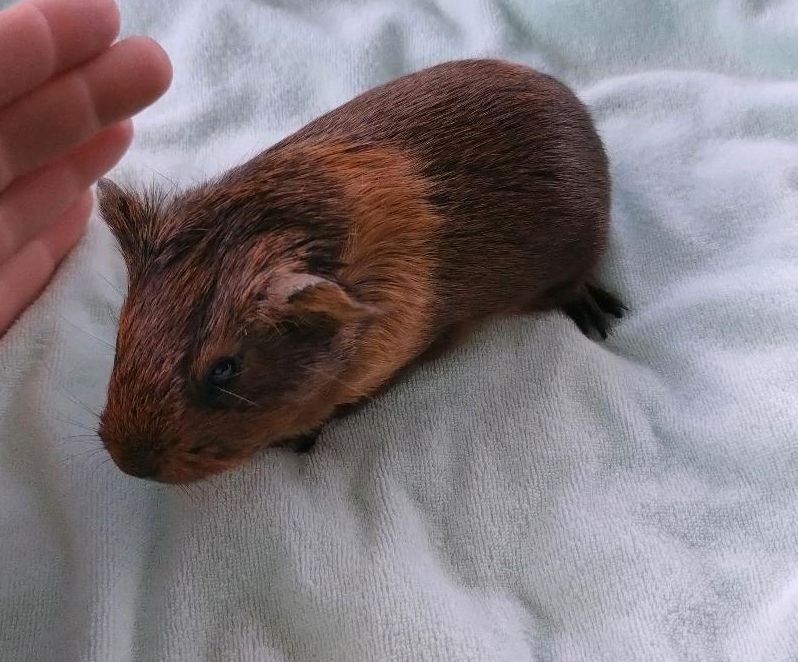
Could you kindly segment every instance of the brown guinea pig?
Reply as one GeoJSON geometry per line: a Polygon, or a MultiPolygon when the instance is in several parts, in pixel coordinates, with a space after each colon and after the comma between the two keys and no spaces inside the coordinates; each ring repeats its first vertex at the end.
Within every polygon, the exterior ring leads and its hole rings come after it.
{"type": "Polygon", "coordinates": [[[105,180],[99,186],[101,212],[122,248],[130,284],[121,313],[114,366],[98,433],[118,467],[132,475],[170,483],[189,482],[232,468],[262,448],[310,438],[329,417],[373,394],[447,336],[479,317],[560,308],[584,330],[606,335],[605,315],[621,316],[622,303],[592,283],[591,275],[607,242],[610,196],[607,159],[588,112],[573,93],[554,79],[524,66],[491,60],[468,60],[441,64],[372,89],[319,118],[246,163],[209,182],[178,194],[127,191],[105,180]]]}

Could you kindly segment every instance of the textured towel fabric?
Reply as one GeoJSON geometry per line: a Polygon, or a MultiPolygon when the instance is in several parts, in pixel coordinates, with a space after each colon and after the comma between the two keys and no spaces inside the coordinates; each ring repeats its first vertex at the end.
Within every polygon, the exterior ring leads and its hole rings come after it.
{"type": "Polygon", "coordinates": [[[0,658],[3,662],[408,660],[581,662],[670,661],[785,662],[798,659],[798,74],[798,4],[793,0],[624,0],[613,3],[584,0],[317,0],[131,0],[122,3],[126,32],[147,32],[162,41],[176,64],[173,90],[138,120],[135,147],[113,175],[121,181],[185,185],[241,161],[317,115],[375,83],[445,59],[490,55],[526,62],[570,82],[591,107],[612,160],[614,229],[600,277],[628,301],[633,311],[607,343],[588,341],[560,314],[499,322],[479,330],[464,347],[419,371],[358,415],[328,427],[314,453],[266,452],[245,467],[183,492],[125,477],[108,461],[91,431],[104,396],[125,272],[106,230],[97,222],[46,292],[0,342],[0,658]]]}

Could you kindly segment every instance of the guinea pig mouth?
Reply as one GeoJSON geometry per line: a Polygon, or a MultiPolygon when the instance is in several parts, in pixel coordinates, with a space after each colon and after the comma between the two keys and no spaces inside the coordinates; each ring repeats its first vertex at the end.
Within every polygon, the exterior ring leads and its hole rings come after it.
{"type": "Polygon", "coordinates": [[[194,460],[218,460],[222,461],[231,459],[240,453],[240,450],[216,438],[209,438],[194,443],[188,450],[189,459],[194,460]]]}
{"type": "Polygon", "coordinates": [[[122,471],[131,475],[151,481],[166,484],[185,484],[199,481],[230,470],[242,464],[247,458],[241,456],[224,460],[209,459],[200,459],[188,457],[181,459],[177,458],[166,460],[146,475],[131,471],[129,466],[119,466],[122,471]]]}
{"type": "Polygon", "coordinates": [[[150,480],[165,484],[174,484],[178,485],[197,482],[227,471],[241,464],[243,460],[233,462],[218,462],[210,461],[201,465],[177,464],[166,467],[150,480]]]}
{"type": "Polygon", "coordinates": [[[134,477],[150,480],[157,480],[157,476],[160,470],[161,462],[161,453],[154,448],[138,446],[133,450],[125,450],[115,445],[105,445],[112,459],[118,468],[123,472],[134,477]]]}
{"type": "Polygon", "coordinates": [[[220,450],[213,453],[199,454],[188,452],[176,454],[163,462],[158,472],[150,479],[161,483],[174,484],[181,484],[195,482],[202,480],[238,467],[250,457],[251,453],[238,451],[220,450]]]}
{"type": "Polygon", "coordinates": [[[108,445],[107,449],[116,466],[124,473],[134,477],[161,483],[174,484],[194,482],[231,469],[243,463],[252,453],[247,450],[235,449],[223,443],[206,441],[195,445],[186,450],[162,448],[137,444],[123,448],[116,445],[108,445]]]}

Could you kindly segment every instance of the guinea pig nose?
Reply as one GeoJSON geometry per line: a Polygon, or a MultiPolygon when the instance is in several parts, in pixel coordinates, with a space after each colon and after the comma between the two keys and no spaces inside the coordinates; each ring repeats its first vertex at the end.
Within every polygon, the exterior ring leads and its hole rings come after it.
{"type": "Polygon", "coordinates": [[[132,476],[146,479],[155,477],[159,469],[159,460],[160,454],[152,449],[148,448],[139,448],[128,454],[120,465],[122,471],[132,476]]]}

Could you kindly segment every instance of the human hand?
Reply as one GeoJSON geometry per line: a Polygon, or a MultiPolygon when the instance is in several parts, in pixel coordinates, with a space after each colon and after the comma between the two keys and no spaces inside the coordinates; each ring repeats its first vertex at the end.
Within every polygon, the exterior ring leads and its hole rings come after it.
{"type": "Polygon", "coordinates": [[[120,160],[132,141],[132,125],[129,118],[159,98],[171,83],[171,66],[165,52],[152,40],[136,36],[111,45],[119,31],[119,12],[113,0],[26,0],[0,12],[0,336],[48,282],[60,262],[81,237],[93,207],[90,187],[120,160]]]}

